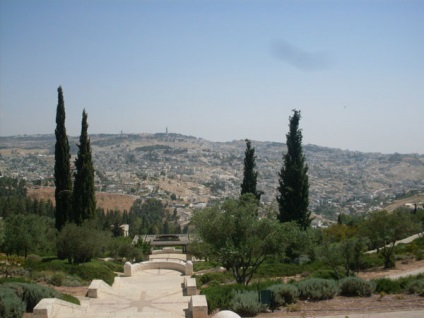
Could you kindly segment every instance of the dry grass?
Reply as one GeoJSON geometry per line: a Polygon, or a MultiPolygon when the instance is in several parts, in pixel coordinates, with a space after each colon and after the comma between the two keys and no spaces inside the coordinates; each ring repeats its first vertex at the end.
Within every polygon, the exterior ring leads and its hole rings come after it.
{"type": "MultiPolygon", "coordinates": [[[[116,194],[107,193],[101,192],[96,193],[97,206],[106,210],[118,210],[122,211],[127,210],[128,212],[136,199],[136,197],[130,195],[116,194]]],[[[50,199],[54,203],[54,187],[41,187],[39,188],[27,188],[27,194],[29,198],[41,200],[40,199],[46,200],[50,199]]]]}

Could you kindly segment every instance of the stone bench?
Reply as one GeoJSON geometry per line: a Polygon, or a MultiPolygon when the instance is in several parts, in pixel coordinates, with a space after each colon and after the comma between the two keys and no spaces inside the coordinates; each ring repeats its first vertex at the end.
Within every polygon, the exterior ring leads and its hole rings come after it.
{"type": "Polygon", "coordinates": [[[186,295],[189,296],[196,295],[197,291],[196,280],[195,278],[187,277],[186,277],[184,282],[185,292],[186,290],[186,295]]]}
{"type": "Polygon", "coordinates": [[[66,308],[68,313],[70,310],[74,316],[77,317],[83,315],[87,310],[82,306],[70,303],[69,302],[54,298],[44,298],[34,307],[32,317],[35,318],[48,318],[57,317],[61,310],[66,308]]]}
{"type": "Polygon", "coordinates": [[[105,290],[109,290],[113,288],[110,286],[102,280],[93,280],[89,286],[87,296],[90,298],[98,298],[99,294],[102,289],[105,290]]]}
{"type": "Polygon", "coordinates": [[[208,318],[208,309],[206,297],[205,295],[192,295],[191,298],[189,305],[189,310],[190,310],[192,314],[192,318],[208,318]]]}

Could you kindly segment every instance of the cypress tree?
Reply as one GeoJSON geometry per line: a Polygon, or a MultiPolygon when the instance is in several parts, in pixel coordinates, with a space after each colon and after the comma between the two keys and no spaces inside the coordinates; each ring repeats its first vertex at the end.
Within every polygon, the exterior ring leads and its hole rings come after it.
{"type": "Polygon", "coordinates": [[[259,202],[261,195],[264,193],[261,191],[257,191],[256,187],[257,185],[257,178],[258,174],[255,170],[256,164],[255,149],[251,147],[251,141],[246,138],[246,146],[244,162],[244,172],[243,181],[241,185],[241,195],[249,193],[253,194],[259,202]]]}
{"type": "Polygon", "coordinates": [[[302,149],[302,133],[299,127],[299,123],[301,116],[299,111],[293,109],[293,116],[289,118],[289,131],[287,135],[287,152],[283,157],[283,165],[279,174],[279,183],[277,200],[279,205],[279,213],[278,217],[281,222],[286,222],[295,221],[300,225],[302,229],[307,229],[310,225],[311,221],[309,208],[309,192],[308,169],[302,149]]]}
{"type": "Polygon", "coordinates": [[[56,125],[55,134],[56,138],[55,151],[55,164],[54,168],[55,188],[55,199],[56,203],[55,216],[55,226],[59,231],[71,217],[72,211],[72,184],[70,162],[70,151],[68,139],[65,126],[65,118],[66,118],[63,94],[61,86],[57,88],[58,94],[58,102],[56,116],[56,125]]]}
{"type": "Polygon", "coordinates": [[[87,131],[88,129],[87,118],[87,114],[84,109],[82,116],[82,125],[78,148],[79,148],[76,160],[75,161],[75,169],[76,167],[73,196],[73,203],[75,215],[74,223],[81,224],[86,219],[95,217],[96,205],[94,183],[94,172],[90,142],[87,131]]]}

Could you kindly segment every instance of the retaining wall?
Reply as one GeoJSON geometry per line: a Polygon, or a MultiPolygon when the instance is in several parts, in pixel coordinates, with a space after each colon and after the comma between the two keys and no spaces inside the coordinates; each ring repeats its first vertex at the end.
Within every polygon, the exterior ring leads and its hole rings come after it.
{"type": "Polygon", "coordinates": [[[132,276],[136,272],[149,269],[166,269],[175,270],[179,271],[185,275],[191,276],[193,273],[193,263],[190,261],[185,262],[180,260],[175,259],[171,260],[162,260],[159,259],[133,264],[129,262],[125,263],[124,268],[124,275],[128,277],[132,276]]]}

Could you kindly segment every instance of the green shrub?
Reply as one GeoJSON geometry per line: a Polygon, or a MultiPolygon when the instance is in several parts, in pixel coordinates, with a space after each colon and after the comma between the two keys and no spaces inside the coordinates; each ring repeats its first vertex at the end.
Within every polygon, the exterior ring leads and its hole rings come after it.
{"type": "Polygon", "coordinates": [[[219,264],[206,261],[197,261],[193,262],[193,268],[194,272],[196,272],[204,270],[211,269],[219,267],[219,264]]]}
{"type": "Polygon", "coordinates": [[[41,271],[52,271],[54,272],[59,271],[67,273],[72,266],[72,265],[67,262],[66,260],[62,260],[55,258],[43,258],[42,262],[40,263],[36,263],[32,262],[31,265],[34,267],[30,269],[41,271]]]}
{"type": "Polygon", "coordinates": [[[367,297],[371,296],[375,288],[375,284],[360,278],[354,277],[346,277],[339,281],[340,294],[344,296],[353,297],[367,297]]]}
{"type": "Polygon", "coordinates": [[[294,263],[298,265],[302,265],[311,263],[311,258],[307,255],[300,255],[299,257],[295,258],[294,263]]]}
{"type": "Polygon", "coordinates": [[[25,309],[29,312],[32,312],[34,307],[44,298],[59,298],[60,294],[54,290],[50,288],[44,286],[33,284],[26,284],[25,288],[24,297],[24,301],[26,302],[27,308],[25,309]]]}
{"type": "Polygon", "coordinates": [[[85,281],[90,282],[94,279],[100,279],[111,285],[113,284],[115,276],[114,272],[109,269],[103,262],[96,262],[92,261],[87,263],[79,264],[71,267],[70,273],[78,276],[85,281]]]}
{"type": "Polygon", "coordinates": [[[317,300],[332,299],[336,295],[338,291],[338,287],[335,281],[333,280],[315,278],[311,278],[298,282],[298,286],[300,293],[301,298],[306,299],[317,300]]]}
{"type": "MultiPolygon", "coordinates": [[[[61,272],[65,275],[64,280],[61,284],[66,285],[66,282],[72,281],[71,286],[74,286],[79,280],[79,285],[82,284],[80,280],[71,278],[67,275],[76,275],[83,281],[90,282],[94,279],[101,279],[110,285],[114,283],[115,271],[119,272],[123,272],[123,265],[113,262],[109,262],[94,260],[90,262],[79,264],[69,264],[66,260],[62,260],[51,258],[48,259],[43,259],[43,261],[37,265],[37,270],[32,271],[31,277],[36,280],[44,280],[50,283],[50,279],[52,278],[51,274],[46,274],[49,272],[55,272],[53,273],[61,272]]],[[[60,277],[56,277],[56,283],[60,283],[60,277]]]]}
{"type": "Polygon", "coordinates": [[[71,287],[79,287],[83,285],[84,285],[84,283],[79,277],[74,275],[73,276],[67,275],[69,276],[66,276],[63,282],[62,286],[71,287]]]}
{"type": "Polygon", "coordinates": [[[42,261],[42,259],[40,256],[31,254],[32,255],[27,255],[29,256],[25,259],[24,266],[27,269],[36,269],[42,261]]]}
{"type": "Polygon", "coordinates": [[[7,318],[22,318],[25,311],[26,305],[24,301],[16,295],[14,291],[9,288],[0,285],[0,317],[7,318]]]}
{"type": "Polygon", "coordinates": [[[272,261],[274,262],[265,262],[260,266],[255,274],[255,277],[263,277],[265,278],[270,277],[274,277],[293,276],[307,272],[313,272],[320,269],[327,269],[328,267],[319,262],[314,262],[307,264],[298,265],[293,263],[287,263],[272,261]]]}
{"type": "Polygon", "coordinates": [[[123,272],[123,264],[121,262],[109,261],[105,261],[103,262],[104,266],[105,266],[114,272],[123,272]]]}
{"type": "Polygon", "coordinates": [[[200,285],[201,286],[206,284],[210,284],[210,282],[214,281],[220,283],[224,283],[229,281],[230,279],[231,281],[231,277],[229,277],[228,273],[224,272],[209,272],[211,273],[206,273],[202,275],[196,275],[196,278],[200,285]]]}
{"type": "Polygon", "coordinates": [[[62,272],[57,272],[53,274],[49,280],[49,283],[55,286],[62,286],[65,279],[65,274],[62,272]]]}
{"type": "Polygon", "coordinates": [[[242,316],[252,317],[255,316],[262,311],[266,309],[266,305],[260,303],[258,293],[254,291],[245,291],[241,292],[237,292],[234,296],[230,303],[230,309],[242,316]]]}
{"type": "Polygon", "coordinates": [[[380,293],[383,292],[389,294],[393,294],[402,293],[403,289],[401,285],[399,280],[394,280],[386,278],[383,278],[379,279],[373,280],[376,285],[376,289],[375,287],[376,292],[380,293]]]}
{"type": "Polygon", "coordinates": [[[29,283],[5,283],[2,287],[8,288],[13,291],[14,291],[18,298],[22,299],[26,305],[26,311],[31,312],[33,311],[33,309],[41,299],[46,298],[60,298],[60,294],[54,290],[50,288],[43,286],[35,284],[29,283]]]}
{"type": "Polygon", "coordinates": [[[208,305],[208,309],[209,313],[213,312],[217,309],[224,310],[230,308],[230,303],[235,293],[233,285],[228,285],[224,286],[212,286],[205,288],[201,290],[200,294],[206,295],[208,305]]]}
{"type": "MultiPolygon", "coordinates": [[[[315,278],[328,279],[337,280],[341,277],[337,277],[337,276],[334,270],[316,270],[318,271],[314,271],[311,275],[311,278],[315,278]]],[[[345,275],[341,272],[339,272],[339,276],[343,276],[345,275]]]]}
{"type": "Polygon", "coordinates": [[[271,290],[274,294],[274,305],[277,306],[283,306],[294,303],[298,300],[299,296],[299,290],[297,286],[289,284],[276,284],[278,285],[273,285],[268,288],[268,290],[271,290]]]}
{"type": "Polygon", "coordinates": [[[424,279],[418,279],[420,280],[416,280],[409,282],[406,288],[406,291],[410,294],[416,294],[422,296],[424,296],[424,279]]]}
{"type": "Polygon", "coordinates": [[[4,277],[0,278],[0,287],[2,284],[15,282],[22,283],[32,283],[30,282],[32,281],[25,277],[4,277]]]}
{"type": "Polygon", "coordinates": [[[373,253],[369,254],[362,254],[360,259],[359,268],[360,269],[362,270],[376,267],[383,266],[384,264],[384,260],[382,256],[378,253],[373,253]]]}

